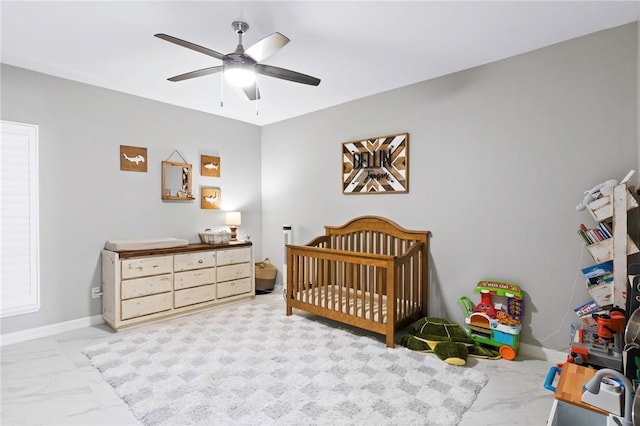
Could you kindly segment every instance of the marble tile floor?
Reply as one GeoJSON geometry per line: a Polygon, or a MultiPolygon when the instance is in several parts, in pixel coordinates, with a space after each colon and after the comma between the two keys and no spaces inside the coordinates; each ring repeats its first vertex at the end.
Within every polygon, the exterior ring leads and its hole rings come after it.
{"type": "MultiPolygon", "coordinates": [[[[137,421],[108,384],[102,380],[100,373],[90,365],[87,359],[81,352],[84,347],[100,342],[113,336],[114,332],[107,326],[102,324],[48,337],[1,347],[0,383],[1,387],[0,410],[0,424],[4,426],[25,425],[138,425],[137,421]]],[[[519,358],[514,361],[469,359],[465,368],[479,369],[489,375],[490,380],[471,407],[463,416],[460,426],[519,425],[545,425],[553,402],[553,394],[542,386],[552,363],[545,361],[519,358]]],[[[258,295],[253,301],[241,303],[267,302],[282,305],[284,313],[284,302],[280,295],[258,295]]]]}

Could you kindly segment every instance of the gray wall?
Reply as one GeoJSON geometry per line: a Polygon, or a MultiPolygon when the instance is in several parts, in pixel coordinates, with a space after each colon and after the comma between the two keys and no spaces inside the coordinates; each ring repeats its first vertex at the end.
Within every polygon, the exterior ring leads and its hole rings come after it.
{"type": "MultiPolygon", "coordinates": [[[[90,287],[100,287],[100,252],[106,240],[171,236],[198,242],[198,232],[207,228],[222,229],[224,212],[213,210],[201,210],[199,200],[191,202],[162,202],[161,197],[161,163],[177,148],[193,166],[193,191],[198,199],[200,185],[220,187],[222,192],[222,210],[242,210],[243,225],[239,229],[239,235],[250,234],[255,246],[256,257],[261,257],[260,127],[252,125],[13,67],[2,64],[2,120],[39,124],[40,196],[40,272],[41,310],[37,313],[4,318],[0,322],[2,334],[101,314],[100,299],[90,299],[90,287]],[[119,171],[119,145],[146,147],[148,154],[148,173],[119,171]],[[200,177],[200,154],[221,156],[221,178],[200,177]]],[[[182,161],[175,154],[171,160],[182,161]]]]}
{"type": "Polygon", "coordinates": [[[200,154],[222,156],[221,179],[194,177],[194,189],[203,184],[222,188],[223,208],[243,210],[242,234],[251,233],[257,257],[269,256],[276,265],[282,265],[282,223],[293,224],[295,243],[304,243],[323,232],[323,225],[338,225],[358,215],[375,214],[388,217],[408,228],[432,230],[430,314],[464,320],[456,298],[472,294],[473,285],[484,277],[518,282],[527,294],[524,342],[559,349],[566,348],[572,308],[588,299],[578,268],[592,263],[575,233],[580,222],[591,223],[588,213],[574,211],[583,191],[608,178],[620,179],[632,168],[638,169],[638,25],[630,24],[466,71],[377,95],[262,128],[4,65],[2,71],[2,119],[40,125],[41,312],[2,319],[0,326],[5,333],[99,314],[100,303],[89,298],[90,288],[100,284],[99,252],[107,239],[164,236],[184,237],[196,242],[198,230],[223,224],[222,213],[200,210],[198,203],[163,203],[160,199],[160,162],[178,148],[197,169],[200,154]],[[342,195],[340,149],[343,141],[409,131],[410,135],[410,193],[393,195],[342,195]],[[149,173],[120,172],[118,158],[120,144],[148,147],[149,173]]]}
{"type": "Polygon", "coordinates": [[[589,300],[579,268],[594,263],[585,251],[576,232],[580,223],[593,224],[589,214],[575,210],[583,191],[604,180],[623,177],[631,168],[638,170],[637,87],[638,36],[635,23],[594,34],[487,65],[384,93],[262,128],[262,183],[263,251],[279,266],[282,262],[281,224],[292,224],[295,243],[303,244],[324,232],[323,225],[339,225],[356,216],[370,214],[385,216],[408,228],[429,230],[433,232],[430,314],[463,321],[464,317],[456,299],[464,295],[479,299],[472,291],[479,279],[497,279],[518,282],[526,293],[526,313],[522,338],[526,343],[557,349],[567,348],[570,322],[575,318],[571,308],[589,300]],[[410,190],[409,194],[369,195],[342,195],[341,190],[341,142],[401,132],[410,132],[410,190]]]}

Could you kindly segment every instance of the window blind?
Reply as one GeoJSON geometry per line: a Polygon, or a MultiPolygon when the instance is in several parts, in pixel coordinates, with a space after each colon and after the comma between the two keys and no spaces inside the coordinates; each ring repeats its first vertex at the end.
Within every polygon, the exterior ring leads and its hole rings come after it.
{"type": "Polygon", "coordinates": [[[4,317],[38,311],[40,306],[39,287],[38,242],[38,126],[34,125],[4,121],[0,121],[0,236],[0,317],[4,317]]]}

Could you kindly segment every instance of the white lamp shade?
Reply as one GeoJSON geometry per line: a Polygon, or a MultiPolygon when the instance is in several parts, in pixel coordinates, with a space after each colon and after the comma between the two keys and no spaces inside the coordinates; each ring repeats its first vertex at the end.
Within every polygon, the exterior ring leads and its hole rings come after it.
{"type": "Polygon", "coordinates": [[[225,224],[229,226],[240,226],[241,224],[241,212],[226,212],[225,219],[225,224]]]}

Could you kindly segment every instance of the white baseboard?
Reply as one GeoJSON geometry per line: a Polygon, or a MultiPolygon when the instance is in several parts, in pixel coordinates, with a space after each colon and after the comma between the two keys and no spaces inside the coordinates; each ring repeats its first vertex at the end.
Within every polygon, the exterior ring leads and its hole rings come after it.
{"type": "Polygon", "coordinates": [[[0,347],[12,344],[49,336],[85,327],[87,327],[103,323],[105,323],[101,315],[94,315],[96,316],[87,317],[60,323],[14,332],[3,334],[0,335],[0,347]]]}
{"type": "Polygon", "coordinates": [[[532,358],[548,361],[554,364],[566,362],[567,354],[568,353],[555,350],[537,346],[521,343],[518,350],[519,354],[532,358]]]}

